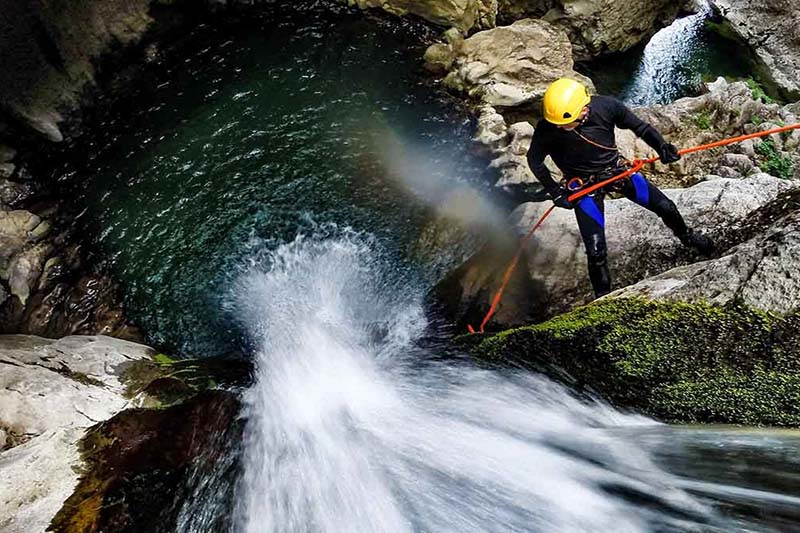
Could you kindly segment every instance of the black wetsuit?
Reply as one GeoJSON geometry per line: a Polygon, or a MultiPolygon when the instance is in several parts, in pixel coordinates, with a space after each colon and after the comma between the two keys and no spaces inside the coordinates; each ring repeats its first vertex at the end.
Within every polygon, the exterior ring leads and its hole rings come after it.
{"type": "MultiPolygon", "coordinates": [[[[529,164],[535,175],[551,196],[563,194],[563,187],[554,181],[543,161],[548,154],[563,172],[566,179],[578,177],[588,184],[611,177],[623,171],[624,167],[616,147],[614,128],[630,129],[661,155],[666,143],[657,130],[637,117],[620,100],[605,96],[593,96],[589,105],[589,112],[584,121],[574,130],[561,129],[543,119],[537,124],[528,157],[529,164]]],[[[574,209],[587,254],[590,280],[597,297],[611,291],[611,282],[607,264],[604,211],[604,189],[579,199],[574,209]]],[[[681,237],[689,231],[675,204],[639,172],[614,186],[614,190],[658,215],[677,236],[681,237]]]]}

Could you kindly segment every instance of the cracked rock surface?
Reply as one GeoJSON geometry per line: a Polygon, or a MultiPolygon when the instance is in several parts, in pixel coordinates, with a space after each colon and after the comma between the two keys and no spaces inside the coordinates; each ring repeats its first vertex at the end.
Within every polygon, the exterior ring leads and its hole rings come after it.
{"type": "Polygon", "coordinates": [[[0,531],[7,533],[44,531],[52,518],[76,486],[81,462],[76,444],[88,427],[108,419],[128,406],[121,377],[127,366],[136,361],[150,358],[154,352],[151,348],[131,342],[100,336],[71,336],[56,340],[24,335],[0,335],[0,479],[0,531]]]}
{"type": "MultiPolygon", "coordinates": [[[[621,287],[640,282],[637,293],[656,297],[669,292],[677,299],[719,299],[727,302],[740,293],[763,310],[785,312],[800,301],[800,283],[792,277],[791,264],[800,249],[800,239],[797,234],[799,211],[758,227],[748,227],[748,222],[762,209],[799,187],[800,183],[759,173],[741,180],[712,176],[688,189],[664,189],[665,193],[675,202],[688,224],[716,240],[721,257],[710,262],[682,246],[656,215],[624,198],[605,200],[606,233],[613,287],[621,287]]],[[[592,298],[583,246],[573,212],[557,208],[527,243],[525,277],[507,288],[495,319],[499,325],[515,325],[556,315],[592,298]]],[[[456,302],[458,308],[447,312],[460,321],[480,321],[497,287],[510,255],[491,264],[479,253],[436,287],[437,300],[456,302]]],[[[523,204],[513,214],[518,235],[524,235],[550,206],[549,202],[523,204]]]]}

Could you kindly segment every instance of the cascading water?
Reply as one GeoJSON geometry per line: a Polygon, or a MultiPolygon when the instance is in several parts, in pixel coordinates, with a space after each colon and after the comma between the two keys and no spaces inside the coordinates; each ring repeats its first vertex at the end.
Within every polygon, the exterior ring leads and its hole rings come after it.
{"type": "Polygon", "coordinates": [[[375,241],[348,233],[336,237],[300,238],[269,255],[266,267],[256,267],[242,277],[235,292],[233,307],[250,334],[257,354],[257,380],[246,396],[246,429],[243,474],[238,491],[237,522],[241,532],[340,532],[633,531],[675,530],[716,521],[711,511],[678,488],[675,478],[661,470],[628,439],[616,438],[613,428],[656,424],[645,418],[622,414],[601,403],[581,401],[556,383],[528,372],[503,373],[474,367],[467,362],[434,362],[418,342],[427,328],[416,288],[379,260],[375,241]]]}
{"type": "Polygon", "coordinates": [[[682,97],[696,95],[703,81],[711,81],[718,76],[741,78],[751,75],[753,67],[749,51],[742,44],[721,35],[709,27],[714,14],[711,5],[704,0],[698,0],[697,13],[677,19],[670,25],[657,32],[645,45],[625,53],[579,65],[579,69],[592,78],[599,91],[606,94],[614,94],[631,105],[667,104],[682,97]]]}

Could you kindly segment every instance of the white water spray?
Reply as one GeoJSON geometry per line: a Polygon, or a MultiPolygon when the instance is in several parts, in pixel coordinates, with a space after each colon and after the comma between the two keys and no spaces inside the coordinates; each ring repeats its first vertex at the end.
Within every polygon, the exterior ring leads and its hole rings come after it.
{"type": "Polygon", "coordinates": [[[580,401],[556,383],[529,373],[503,374],[462,363],[433,362],[417,343],[426,326],[415,288],[391,281],[392,273],[376,259],[374,247],[368,240],[352,235],[329,240],[301,238],[271,254],[269,269],[255,269],[241,279],[234,298],[236,307],[257,348],[257,381],[246,396],[245,455],[237,509],[237,525],[242,532],[365,532],[648,531],[654,528],[680,529],[684,523],[709,520],[708,511],[675,486],[674,479],[656,467],[636,446],[614,435],[613,426],[653,423],[644,418],[623,415],[604,405],[580,401]]]}

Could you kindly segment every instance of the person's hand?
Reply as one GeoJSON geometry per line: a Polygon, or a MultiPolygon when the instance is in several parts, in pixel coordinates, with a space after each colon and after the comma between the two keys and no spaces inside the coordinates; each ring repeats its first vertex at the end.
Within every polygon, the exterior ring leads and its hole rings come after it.
{"type": "Polygon", "coordinates": [[[662,145],[659,151],[659,156],[662,163],[666,164],[670,164],[675,162],[681,159],[681,155],[679,154],[676,146],[667,142],[666,144],[662,145]]]}
{"type": "Polygon", "coordinates": [[[566,209],[573,209],[574,207],[573,203],[569,201],[568,197],[571,193],[569,192],[571,191],[563,190],[562,191],[555,193],[552,198],[554,204],[558,207],[566,209]]]}

